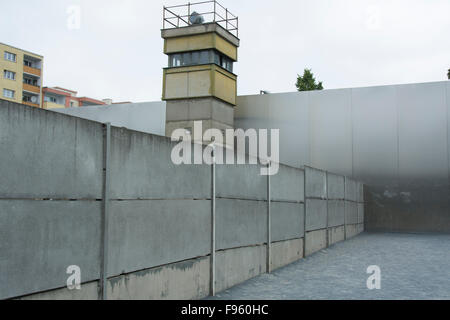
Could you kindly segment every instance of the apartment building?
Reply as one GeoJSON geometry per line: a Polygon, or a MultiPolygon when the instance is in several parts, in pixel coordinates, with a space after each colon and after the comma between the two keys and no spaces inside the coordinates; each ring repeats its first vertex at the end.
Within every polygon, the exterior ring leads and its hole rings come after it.
{"type": "Polygon", "coordinates": [[[0,43],[0,70],[1,74],[0,83],[0,98],[35,107],[42,107],[41,98],[42,96],[43,56],[20,49],[6,44],[0,43]]]}
{"type": "Polygon", "coordinates": [[[103,105],[108,104],[104,101],[95,99],[87,97],[77,97],[77,92],[72,90],[67,89],[60,87],[43,87],[43,99],[42,104],[44,109],[54,109],[74,107],[92,106],[103,105]]]}

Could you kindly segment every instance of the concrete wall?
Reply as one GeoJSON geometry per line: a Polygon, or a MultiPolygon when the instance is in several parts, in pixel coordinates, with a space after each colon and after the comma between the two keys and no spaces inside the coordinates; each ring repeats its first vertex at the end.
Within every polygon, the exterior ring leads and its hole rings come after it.
{"type": "Polygon", "coordinates": [[[260,165],[217,165],[214,172],[210,165],[174,165],[169,158],[175,143],[164,137],[113,127],[109,131],[100,123],[0,100],[0,175],[3,179],[0,188],[0,299],[16,298],[27,299],[97,299],[101,297],[99,282],[105,260],[107,267],[106,295],[110,299],[197,299],[209,295],[212,278],[217,292],[260,274],[288,264],[338,241],[353,236],[362,231],[363,200],[358,183],[312,168],[297,168],[281,165],[278,174],[270,178],[260,175],[260,165]],[[66,290],[67,266],[76,265],[81,268],[82,290],[66,290]],[[102,235],[108,233],[107,250],[103,257],[102,235]],[[215,192],[213,198],[213,171],[215,179],[215,192]],[[340,203],[345,203],[343,212],[340,203]]]}
{"type": "Polygon", "coordinates": [[[280,162],[296,167],[307,165],[320,168],[361,181],[366,185],[366,227],[368,231],[435,232],[450,232],[450,129],[450,81],[440,82],[306,92],[287,93],[238,97],[237,107],[235,113],[235,127],[246,129],[251,128],[280,129],[280,162]]]}

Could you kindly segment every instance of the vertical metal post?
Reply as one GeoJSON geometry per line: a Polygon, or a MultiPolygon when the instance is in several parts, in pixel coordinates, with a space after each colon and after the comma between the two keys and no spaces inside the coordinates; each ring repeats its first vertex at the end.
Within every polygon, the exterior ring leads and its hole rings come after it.
{"type": "Polygon", "coordinates": [[[215,297],[215,270],[216,272],[215,264],[215,260],[216,246],[215,242],[216,234],[216,227],[215,223],[216,215],[216,169],[215,150],[213,145],[213,149],[212,153],[213,155],[212,159],[213,159],[211,167],[211,245],[210,268],[210,295],[215,297]]]}
{"type": "Polygon", "coordinates": [[[347,240],[347,234],[346,232],[347,226],[346,216],[347,212],[347,199],[346,201],[347,195],[346,191],[347,192],[346,188],[347,184],[347,177],[344,177],[344,240],[347,240]]]}
{"type": "Polygon", "coordinates": [[[226,9],[226,17],[225,22],[226,20],[226,30],[228,30],[228,9],[226,9]]]}
{"type": "Polygon", "coordinates": [[[236,30],[237,28],[236,32],[238,39],[239,37],[239,19],[240,18],[236,17],[236,30]]]}
{"type": "Polygon", "coordinates": [[[329,233],[330,233],[329,228],[329,198],[328,179],[328,171],[326,171],[325,174],[325,179],[326,197],[326,209],[327,213],[326,222],[326,247],[328,248],[330,244],[329,233]]]}
{"type": "Polygon", "coordinates": [[[306,189],[307,183],[306,176],[306,172],[307,168],[305,166],[304,168],[304,212],[303,219],[304,217],[303,225],[304,229],[303,246],[303,256],[305,259],[306,255],[306,224],[307,208],[306,189]]]}
{"type": "Polygon", "coordinates": [[[267,186],[267,249],[266,260],[267,258],[266,265],[266,269],[267,273],[271,273],[271,183],[270,166],[270,162],[269,160],[267,167],[268,165],[267,186]]]}
{"type": "Polygon", "coordinates": [[[163,29],[165,29],[165,14],[166,10],[165,6],[163,6],[163,29]]]}
{"type": "Polygon", "coordinates": [[[188,6],[188,20],[187,18],[188,22],[188,25],[190,25],[190,18],[191,12],[190,14],[191,10],[191,5],[189,1],[188,6]]]}
{"type": "Polygon", "coordinates": [[[107,289],[108,255],[108,247],[109,225],[109,215],[110,197],[109,193],[110,179],[110,156],[111,134],[111,124],[107,122],[104,126],[104,144],[103,159],[104,163],[103,176],[103,184],[102,207],[102,226],[101,263],[101,273],[100,277],[101,287],[101,300],[107,300],[107,289]]]}
{"type": "Polygon", "coordinates": [[[214,0],[214,18],[213,22],[216,22],[216,0],[214,0]]]}

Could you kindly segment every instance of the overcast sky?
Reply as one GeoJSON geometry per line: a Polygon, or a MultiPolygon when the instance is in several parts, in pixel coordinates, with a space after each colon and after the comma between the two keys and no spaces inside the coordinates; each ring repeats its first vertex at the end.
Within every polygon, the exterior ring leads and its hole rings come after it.
{"type": "MultiPolygon", "coordinates": [[[[450,67],[450,0],[306,0],[220,0],[222,4],[239,17],[240,37],[239,61],[235,66],[235,72],[238,76],[238,95],[257,94],[261,89],[276,92],[295,91],[296,73],[302,73],[304,68],[311,68],[319,81],[323,81],[325,89],[446,80],[447,71],[450,67]]],[[[167,64],[160,32],[162,25],[162,6],[188,3],[182,0],[16,0],[2,2],[0,13],[0,41],[45,56],[44,86],[59,86],[78,91],[80,96],[99,98],[112,98],[116,101],[130,100],[136,102],[161,100],[162,70],[167,64]],[[72,5],[81,8],[81,22],[79,30],[71,27],[68,10],[72,5]]]]}

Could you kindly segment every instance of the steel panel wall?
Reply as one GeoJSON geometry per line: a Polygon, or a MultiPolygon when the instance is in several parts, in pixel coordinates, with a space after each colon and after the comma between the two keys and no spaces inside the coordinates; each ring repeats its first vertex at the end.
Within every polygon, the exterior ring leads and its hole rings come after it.
{"type": "Polygon", "coordinates": [[[410,85],[398,86],[397,90],[399,114],[399,175],[403,183],[407,183],[423,179],[437,181],[436,179],[448,181],[448,153],[446,149],[448,135],[447,134],[447,123],[445,115],[447,111],[445,99],[445,88],[444,84],[439,85],[433,84],[422,84],[418,85],[410,85]]]}
{"type": "MultiPolygon", "coordinates": [[[[366,183],[377,184],[382,184],[389,183],[397,177],[398,171],[398,130],[397,125],[398,121],[397,108],[397,88],[394,86],[384,86],[380,87],[376,87],[352,89],[353,131],[353,170],[354,178],[358,179],[363,178],[366,183]]],[[[346,174],[350,176],[352,175],[349,170],[346,174]]]]}
{"type": "Polygon", "coordinates": [[[337,90],[315,91],[310,92],[309,98],[310,118],[310,140],[311,166],[324,169],[334,173],[345,175],[352,171],[352,132],[351,99],[351,89],[337,90]]]}

